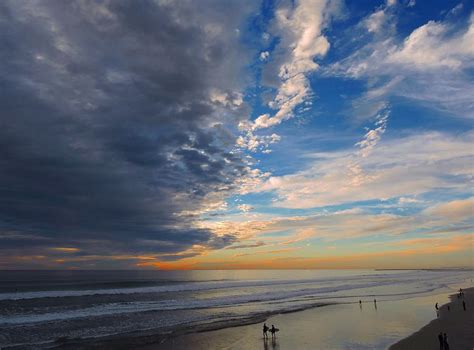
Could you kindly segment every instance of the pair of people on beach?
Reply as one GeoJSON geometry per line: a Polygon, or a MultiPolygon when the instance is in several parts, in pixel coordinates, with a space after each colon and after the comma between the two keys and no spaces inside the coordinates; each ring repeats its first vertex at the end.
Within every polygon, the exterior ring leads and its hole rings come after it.
{"type": "MultiPolygon", "coordinates": [[[[439,311],[438,302],[437,304],[436,302],[435,307],[437,314],[438,318],[439,316],[439,311]]],[[[463,310],[466,311],[466,304],[464,300],[462,302],[463,310]]],[[[448,304],[447,309],[449,311],[450,311],[450,307],[448,304]]]]}
{"type": "Polygon", "coordinates": [[[442,332],[440,332],[438,336],[438,338],[440,346],[440,350],[449,350],[450,346],[449,348],[448,338],[446,333],[444,333],[444,337],[442,332]]]}
{"type": "MultiPolygon", "coordinates": [[[[374,304],[376,308],[377,306],[377,301],[378,300],[374,299],[374,304]]],[[[359,302],[360,307],[362,307],[362,302],[360,299],[359,302]]]]}
{"type": "MultiPolygon", "coordinates": [[[[462,298],[464,299],[464,292],[461,287],[459,290],[458,298],[462,298]]],[[[462,302],[462,303],[464,311],[466,311],[466,304],[464,300],[462,302]]]]}
{"type": "Polygon", "coordinates": [[[264,339],[268,338],[267,332],[270,331],[272,335],[272,338],[276,337],[275,336],[275,334],[278,330],[273,324],[270,329],[264,322],[263,329],[263,335],[264,339]]]}

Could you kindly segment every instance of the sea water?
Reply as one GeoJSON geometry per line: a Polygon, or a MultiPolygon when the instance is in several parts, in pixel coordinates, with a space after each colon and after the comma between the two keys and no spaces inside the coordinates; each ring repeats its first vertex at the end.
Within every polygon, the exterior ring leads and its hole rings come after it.
{"type": "Polygon", "coordinates": [[[59,339],[82,339],[120,334],[139,334],[144,331],[160,334],[180,329],[191,329],[204,326],[212,329],[214,325],[224,326],[251,322],[273,314],[295,311],[327,304],[357,302],[361,299],[399,300],[450,291],[472,279],[472,271],[460,270],[248,270],[227,271],[0,271],[0,348],[15,345],[39,347],[45,346],[59,339]]]}

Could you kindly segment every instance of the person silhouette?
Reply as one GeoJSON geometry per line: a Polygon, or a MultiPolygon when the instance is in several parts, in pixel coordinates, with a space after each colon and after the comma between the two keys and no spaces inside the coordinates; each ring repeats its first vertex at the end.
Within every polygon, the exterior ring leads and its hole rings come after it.
{"type": "Polygon", "coordinates": [[[445,333],[444,332],[443,343],[444,349],[442,350],[449,350],[449,346],[447,334],[445,333]]]}
{"type": "Polygon", "coordinates": [[[267,332],[269,329],[267,325],[265,324],[267,323],[264,323],[263,328],[263,335],[264,339],[268,338],[268,336],[267,332]]]}
{"type": "Polygon", "coordinates": [[[277,330],[273,324],[270,330],[270,331],[272,334],[272,338],[276,337],[276,332],[277,330]]]}
{"type": "Polygon", "coordinates": [[[444,341],[442,332],[440,332],[438,336],[438,338],[440,346],[440,350],[444,350],[444,341]]]}

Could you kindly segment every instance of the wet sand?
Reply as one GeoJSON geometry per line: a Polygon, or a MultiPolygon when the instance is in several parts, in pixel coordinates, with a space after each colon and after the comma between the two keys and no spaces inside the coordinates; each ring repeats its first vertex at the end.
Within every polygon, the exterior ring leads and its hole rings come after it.
{"type": "MultiPolygon", "coordinates": [[[[449,301],[449,292],[441,295],[427,296],[395,301],[388,301],[378,300],[376,309],[372,299],[365,300],[361,308],[358,303],[332,305],[315,308],[293,313],[276,315],[269,318],[265,321],[270,328],[273,323],[280,330],[275,340],[270,337],[266,342],[262,336],[262,323],[199,333],[194,333],[165,339],[161,342],[138,348],[144,350],[227,349],[261,349],[266,350],[291,349],[387,349],[392,344],[403,338],[408,336],[435,317],[434,305],[437,301],[441,304],[449,301]]],[[[429,346],[416,346],[417,349],[430,348],[429,346]]]]}
{"type": "Polygon", "coordinates": [[[391,346],[389,350],[432,349],[439,349],[439,344],[437,336],[440,332],[447,333],[450,349],[463,349],[470,350],[474,349],[474,287],[464,291],[464,299],[458,298],[456,294],[451,296],[451,302],[440,307],[440,317],[432,321],[415,333],[408,337],[391,346]],[[464,311],[462,304],[463,299],[466,304],[466,311],[464,311]],[[450,311],[447,310],[449,305],[450,311]]]}
{"type": "Polygon", "coordinates": [[[274,350],[285,349],[389,349],[438,349],[437,336],[440,330],[447,333],[452,349],[473,349],[474,322],[473,318],[474,304],[474,288],[464,290],[467,312],[463,312],[461,301],[455,297],[450,305],[451,311],[447,312],[447,304],[454,289],[447,290],[440,294],[423,296],[400,300],[378,300],[376,308],[372,298],[367,297],[361,305],[353,303],[326,305],[292,313],[274,315],[255,324],[237,325],[207,332],[204,328],[183,329],[181,333],[173,332],[168,335],[151,333],[147,336],[138,337],[122,335],[117,338],[99,341],[57,344],[60,349],[129,349],[152,350],[198,350],[221,349],[245,350],[252,349],[274,350]],[[273,324],[281,330],[274,339],[263,340],[262,330],[264,320],[269,327],[273,324]],[[440,318],[428,323],[437,316],[434,306],[436,302],[442,304],[440,318]],[[421,329],[418,333],[413,334],[414,330],[421,329]]]}

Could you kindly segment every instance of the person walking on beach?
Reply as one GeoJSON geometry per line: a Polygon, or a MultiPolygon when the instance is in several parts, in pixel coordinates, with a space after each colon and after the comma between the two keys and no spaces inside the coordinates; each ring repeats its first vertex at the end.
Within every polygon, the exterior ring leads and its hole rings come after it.
{"type": "Polygon", "coordinates": [[[267,323],[264,323],[263,328],[263,338],[266,339],[268,338],[268,336],[267,332],[269,329],[267,325],[265,324],[267,323]]]}
{"type": "Polygon", "coordinates": [[[462,303],[464,311],[466,311],[466,304],[464,300],[463,299],[462,303]]]}
{"type": "Polygon", "coordinates": [[[448,338],[446,333],[444,333],[443,343],[444,349],[442,350],[449,350],[449,347],[448,338]]]}
{"type": "Polygon", "coordinates": [[[440,346],[440,350],[444,350],[444,341],[442,332],[440,332],[438,336],[438,338],[440,346]]]}
{"type": "Polygon", "coordinates": [[[272,333],[272,337],[273,339],[276,335],[277,330],[273,324],[270,330],[270,332],[272,333]]]}

